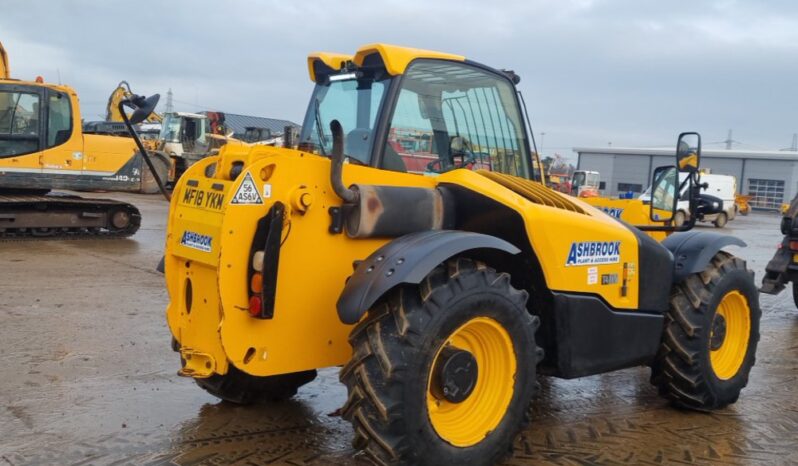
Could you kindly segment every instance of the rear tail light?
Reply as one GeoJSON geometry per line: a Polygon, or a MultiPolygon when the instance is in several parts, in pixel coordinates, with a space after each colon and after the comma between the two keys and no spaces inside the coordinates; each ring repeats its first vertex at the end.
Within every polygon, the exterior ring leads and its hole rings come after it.
{"type": "Polygon", "coordinates": [[[249,312],[252,317],[262,319],[271,319],[274,315],[274,308],[278,267],[284,215],[284,205],[279,201],[274,203],[267,214],[259,220],[250,251],[251,262],[248,272],[247,280],[249,301],[249,312]]]}
{"type": "Polygon", "coordinates": [[[261,313],[262,307],[262,298],[258,295],[254,295],[250,297],[249,304],[249,311],[250,315],[254,317],[258,317],[261,313]]]}
{"type": "Polygon", "coordinates": [[[250,289],[251,293],[261,294],[263,287],[263,278],[261,273],[254,273],[250,281],[250,289]]]}
{"type": "Polygon", "coordinates": [[[790,241],[789,244],[790,249],[794,251],[798,251],[798,241],[790,241]]]}

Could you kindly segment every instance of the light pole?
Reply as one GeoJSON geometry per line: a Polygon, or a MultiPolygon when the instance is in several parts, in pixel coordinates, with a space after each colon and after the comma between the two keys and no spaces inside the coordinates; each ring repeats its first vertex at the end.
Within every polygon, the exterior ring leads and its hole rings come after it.
{"type": "Polygon", "coordinates": [[[546,134],[545,132],[541,132],[540,134],[541,138],[540,147],[540,154],[538,154],[541,158],[543,153],[543,149],[544,139],[546,134]]]}

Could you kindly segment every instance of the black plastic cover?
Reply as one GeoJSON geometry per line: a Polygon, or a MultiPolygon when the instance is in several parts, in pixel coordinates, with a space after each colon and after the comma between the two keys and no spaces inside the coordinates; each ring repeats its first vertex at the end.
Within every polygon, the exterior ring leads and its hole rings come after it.
{"type": "Polygon", "coordinates": [[[661,243],[672,252],[674,258],[673,281],[677,284],[691,274],[703,271],[716,253],[726,246],[733,245],[745,247],[746,243],[736,237],[708,232],[691,231],[672,234],[661,243]]]}
{"type": "Polygon", "coordinates": [[[399,284],[418,284],[437,266],[452,257],[466,251],[480,249],[492,249],[515,255],[521,251],[509,242],[493,236],[470,232],[450,230],[437,230],[409,234],[396,239],[384,245],[360,263],[346,284],[337,304],[337,308],[340,320],[344,323],[351,324],[358,322],[365,312],[385,293],[399,284]]]}

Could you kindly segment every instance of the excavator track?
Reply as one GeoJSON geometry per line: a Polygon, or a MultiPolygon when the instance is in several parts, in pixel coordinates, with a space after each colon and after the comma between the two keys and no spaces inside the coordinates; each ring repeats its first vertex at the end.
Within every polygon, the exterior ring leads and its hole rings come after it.
{"type": "Polygon", "coordinates": [[[120,238],[132,236],[139,229],[141,222],[141,215],[138,209],[131,204],[108,199],[96,199],[58,193],[51,193],[44,195],[18,194],[0,194],[0,241],[12,240],[65,238],[70,239],[93,238],[120,238]]]}

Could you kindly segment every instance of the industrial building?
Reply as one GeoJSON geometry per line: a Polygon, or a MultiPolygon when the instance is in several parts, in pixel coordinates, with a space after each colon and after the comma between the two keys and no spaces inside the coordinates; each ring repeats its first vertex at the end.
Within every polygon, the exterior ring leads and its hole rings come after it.
{"type": "MultiPolygon", "coordinates": [[[[798,152],[785,151],[708,150],[703,149],[702,154],[701,166],[714,174],[733,175],[737,180],[737,193],[754,196],[750,203],[753,207],[763,209],[778,209],[782,202],[788,202],[798,193],[798,152]]],[[[577,169],[596,171],[600,172],[601,188],[603,194],[612,196],[627,192],[641,193],[648,185],[654,169],[659,166],[674,164],[675,148],[661,149],[604,147],[580,147],[573,150],[578,154],[577,169]]]]}

